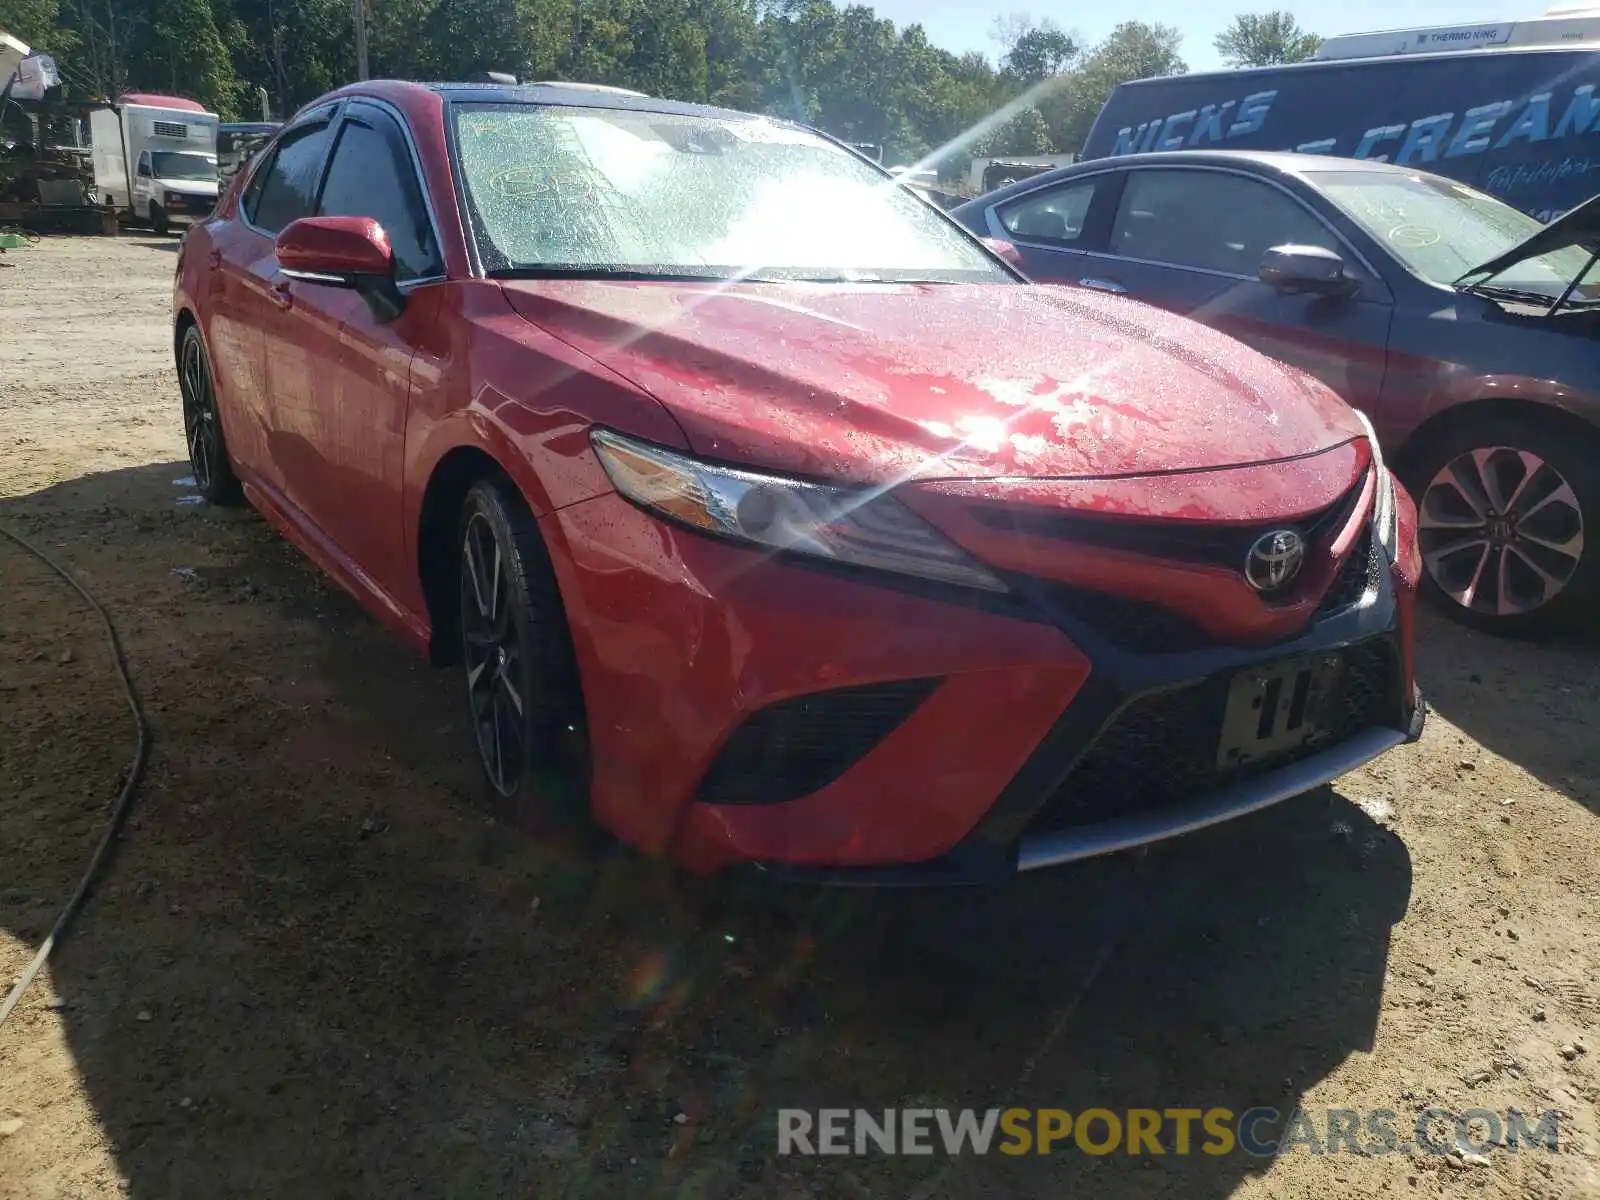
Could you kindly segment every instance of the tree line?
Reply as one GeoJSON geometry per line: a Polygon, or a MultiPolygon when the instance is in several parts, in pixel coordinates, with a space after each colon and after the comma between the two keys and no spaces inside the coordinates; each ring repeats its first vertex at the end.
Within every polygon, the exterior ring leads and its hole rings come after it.
{"type": "MultiPolygon", "coordinates": [[[[353,0],[365,5],[372,76],[454,80],[489,69],[527,79],[558,78],[613,84],[680,100],[703,102],[801,120],[840,137],[885,147],[885,161],[913,161],[948,145],[952,161],[976,154],[1021,155],[1076,151],[1110,90],[1125,80],[1186,72],[1177,28],[1128,20],[1092,46],[1050,22],[1017,16],[996,22],[997,55],[955,54],[930,43],[921,25],[897,26],[863,5],[838,6],[829,0],[353,0]]],[[[188,95],[229,119],[260,119],[263,100],[277,118],[357,75],[352,0],[0,0],[0,26],[56,58],[72,97],[86,99],[140,89],[188,95]]],[[[1227,62],[1244,65],[1308,58],[1317,43],[1284,12],[1239,17],[1216,45],[1227,62]]]]}

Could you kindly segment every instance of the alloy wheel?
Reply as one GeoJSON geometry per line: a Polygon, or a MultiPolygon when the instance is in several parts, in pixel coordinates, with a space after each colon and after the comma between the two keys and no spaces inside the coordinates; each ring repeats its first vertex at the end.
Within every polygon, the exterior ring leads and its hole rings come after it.
{"type": "Polygon", "coordinates": [[[523,674],[525,657],[513,612],[515,605],[508,560],[485,514],[475,512],[466,525],[462,541],[461,580],[461,622],[470,713],[481,758],[492,786],[504,797],[514,796],[523,775],[527,751],[527,723],[524,718],[523,674]]]}
{"type": "Polygon", "coordinates": [[[1515,618],[1546,606],[1570,584],[1583,557],[1585,532],[1582,509],[1570,483],[1540,455],[1503,445],[1470,449],[1447,462],[1428,483],[1418,507],[1419,540],[1426,569],[1439,589],[1460,607],[1488,616],[1515,618]]]}
{"type": "Polygon", "coordinates": [[[192,335],[183,344],[180,378],[186,439],[197,490],[209,496],[216,481],[221,451],[214,394],[209,371],[200,340],[192,335]]]}

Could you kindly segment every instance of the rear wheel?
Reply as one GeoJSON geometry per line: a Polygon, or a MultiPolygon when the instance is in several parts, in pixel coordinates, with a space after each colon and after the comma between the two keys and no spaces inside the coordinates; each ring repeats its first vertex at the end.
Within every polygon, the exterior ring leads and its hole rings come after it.
{"type": "Polygon", "coordinates": [[[196,491],[209,503],[225,507],[242,503],[242,490],[231,466],[216,402],[211,370],[203,338],[198,327],[191,324],[185,332],[179,347],[179,378],[186,440],[196,491]]]}
{"type": "Polygon", "coordinates": [[[1600,484],[1593,443],[1529,419],[1493,418],[1448,433],[1423,452],[1410,473],[1412,493],[1417,497],[1419,542],[1424,562],[1424,591],[1456,620],[1490,632],[1512,635],[1541,633],[1567,623],[1590,605],[1600,588],[1600,484]]]}
{"type": "Polygon", "coordinates": [[[564,610],[540,531],[519,493],[504,479],[485,479],[473,485],[463,503],[458,537],[459,615],[469,715],[482,768],[493,793],[517,822],[538,829],[588,829],[589,744],[576,666],[564,610]]]}

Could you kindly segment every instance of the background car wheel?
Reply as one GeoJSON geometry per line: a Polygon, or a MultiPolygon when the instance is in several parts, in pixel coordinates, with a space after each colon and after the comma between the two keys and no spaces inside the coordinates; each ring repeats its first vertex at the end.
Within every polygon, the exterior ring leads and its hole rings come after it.
{"type": "Polygon", "coordinates": [[[157,235],[166,235],[170,229],[170,222],[163,208],[155,203],[150,206],[151,222],[153,230],[157,235]]]}
{"type": "Polygon", "coordinates": [[[565,613],[541,533],[521,496],[506,479],[487,479],[472,485],[462,506],[458,542],[460,633],[470,719],[483,771],[493,793],[515,822],[540,832],[594,833],[588,806],[590,758],[580,684],[565,613]]]}
{"type": "Polygon", "coordinates": [[[235,506],[243,501],[242,488],[232,470],[216,402],[212,376],[203,338],[197,325],[189,325],[180,345],[178,360],[185,434],[196,489],[207,502],[224,507],[235,506]]]}
{"type": "Polygon", "coordinates": [[[1490,632],[1512,635],[1541,633],[1563,625],[1587,608],[1600,588],[1600,480],[1593,443],[1531,420],[1498,417],[1453,430],[1424,450],[1407,475],[1417,504],[1424,592],[1455,619],[1490,632]]]}

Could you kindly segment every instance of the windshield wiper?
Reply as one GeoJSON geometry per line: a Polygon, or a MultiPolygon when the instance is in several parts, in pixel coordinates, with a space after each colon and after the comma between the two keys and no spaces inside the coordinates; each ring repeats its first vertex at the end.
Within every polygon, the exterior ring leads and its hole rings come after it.
{"type": "Polygon", "coordinates": [[[1493,300],[1503,300],[1548,308],[1557,297],[1553,295],[1486,283],[1456,283],[1457,290],[1467,294],[1480,295],[1493,300]]]}
{"type": "Polygon", "coordinates": [[[788,280],[795,282],[837,284],[895,284],[950,285],[955,281],[945,278],[909,276],[877,273],[820,276],[802,275],[787,276],[788,280]]]}
{"type": "Polygon", "coordinates": [[[880,273],[809,275],[785,271],[746,273],[736,271],[720,272],[655,271],[625,268],[558,266],[511,266],[490,269],[485,272],[487,278],[497,280],[527,280],[548,279],[635,282],[745,283],[904,284],[947,285],[956,282],[947,278],[908,276],[880,273]]]}
{"type": "Polygon", "coordinates": [[[726,282],[730,276],[712,273],[661,272],[619,268],[589,267],[529,266],[495,268],[485,271],[486,278],[497,280],[526,280],[549,279],[635,282],[642,281],[680,282],[726,282]]]}

